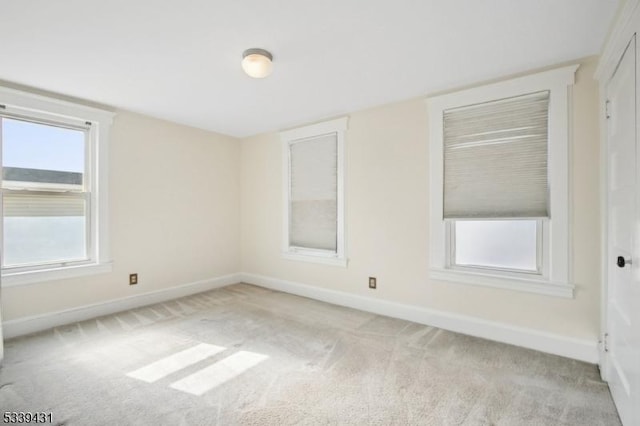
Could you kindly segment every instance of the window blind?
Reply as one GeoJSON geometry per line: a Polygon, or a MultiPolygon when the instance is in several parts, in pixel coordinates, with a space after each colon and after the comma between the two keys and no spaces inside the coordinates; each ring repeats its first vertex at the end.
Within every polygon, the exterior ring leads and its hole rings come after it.
{"type": "Polygon", "coordinates": [[[337,137],[335,133],[298,141],[290,143],[290,187],[289,244],[293,247],[337,251],[337,137]]]}
{"type": "Polygon", "coordinates": [[[86,202],[84,195],[74,196],[62,194],[13,194],[5,193],[3,197],[3,215],[6,217],[52,217],[75,216],[85,216],[86,206],[86,202]]]}
{"type": "Polygon", "coordinates": [[[444,135],[444,218],[537,218],[549,216],[548,188],[548,118],[549,90],[531,94],[469,106],[444,111],[443,123],[444,135]]]}

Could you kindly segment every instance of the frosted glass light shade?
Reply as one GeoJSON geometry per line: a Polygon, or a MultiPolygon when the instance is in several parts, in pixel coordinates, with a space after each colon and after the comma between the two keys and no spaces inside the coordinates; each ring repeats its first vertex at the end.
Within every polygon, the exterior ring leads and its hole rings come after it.
{"type": "Polygon", "coordinates": [[[254,78],[264,78],[271,74],[272,70],[272,56],[268,51],[261,49],[248,49],[243,53],[242,68],[248,75],[254,78]]]}

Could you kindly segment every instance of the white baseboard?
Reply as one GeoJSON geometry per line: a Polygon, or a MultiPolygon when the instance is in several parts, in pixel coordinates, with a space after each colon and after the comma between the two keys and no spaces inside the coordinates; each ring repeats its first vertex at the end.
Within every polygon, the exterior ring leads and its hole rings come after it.
{"type": "Polygon", "coordinates": [[[335,304],[378,314],[402,319],[469,335],[527,348],[591,363],[596,364],[599,358],[597,341],[578,339],[522,327],[518,327],[502,323],[461,315],[361,296],[357,295],[249,273],[242,273],[238,275],[242,282],[335,304]]]}
{"type": "Polygon", "coordinates": [[[144,306],[162,302],[198,293],[240,282],[241,278],[240,274],[231,274],[225,276],[193,282],[178,286],[143,294],[78,307],[46,314],[16,319],[3,322],[2,329],[5,339],[33,333],[62,325],[85,320],[144,306]]]}

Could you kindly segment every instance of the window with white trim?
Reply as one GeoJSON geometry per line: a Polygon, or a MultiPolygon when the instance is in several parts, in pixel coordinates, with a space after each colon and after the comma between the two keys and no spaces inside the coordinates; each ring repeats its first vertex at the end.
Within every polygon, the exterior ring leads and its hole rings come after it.
{"type": "Polygon", "coordinates": [[[283,132],[281,138],[283,144],[284,186],[284,215],[283,256],[288,259],[346,266],[344,228],[344,135],[347,125],[347,117],[337,119],[283,132]]]}
{"type": "Polygon", "coordinates": [[[569,98],[577,65],[554,70],[428,99],[430,135],[430,275],[433,279],[491,286],[568,297],[572,297],[573,287],[569,281],[569,194],[568,190],[569,98]]]}
{"type": "Polygon", "coordinates": [[[4,285],[11,285],[77,276],[109,270],[107,228],[106,167],[108,130],[112,119],[112,113],[92,108],[0,87],[0,146],[2,171],[1,180],[2,277],[4,285]]]}

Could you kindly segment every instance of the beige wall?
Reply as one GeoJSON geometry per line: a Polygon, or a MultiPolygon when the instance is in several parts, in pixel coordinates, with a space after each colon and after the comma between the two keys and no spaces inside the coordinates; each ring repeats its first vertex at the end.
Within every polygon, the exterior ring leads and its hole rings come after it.
{"type": "Polygon", "coordinates": [[[242,267],[245,272],[366,296],[471,316],[573,337],[593,340],[597,338],[599,319],[599,161],[597,85],[592,78],[597,59],[585,60],[579,70],[573,96],[571,177],[572,185],[572,274],[578,291],[572,300],[499,289],[431,281],[428,277],[428,140],[426,104],[422,98],[350,114],[349,128],[346,134],[346,218],[349,267],[344,268],[285,260],[280,256],[282,232],[282,168],[281,147],[277,133],[255,136],[242,141],[241,201],[242,225],[242,267]],[[367,288],[367,276],[378,277],[378,289],[373,291],[367,288]]]}
{"type": "Polygon", "coordinates": [[[114,120],[110,145],[110,174],[109,179],[111,256],[113,260],[113,273],[6,288],[2,289],[3,320],[8,320],[52,312],[158,290],[237,272],[240,268],[239,222],[240,164],[240,145],[236,139],[127,112],[119,112],[114,120]],[[139,285],[128,286],[128,273],[139,273],[139,285]]]}

